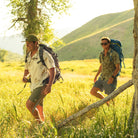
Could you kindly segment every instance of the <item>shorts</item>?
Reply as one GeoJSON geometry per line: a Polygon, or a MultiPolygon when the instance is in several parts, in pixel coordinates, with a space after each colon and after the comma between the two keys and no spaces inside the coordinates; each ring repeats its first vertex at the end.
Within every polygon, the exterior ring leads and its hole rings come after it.
{"type": "Polygon", "coordinates": [[[116,89],[117,83],[117,79],[116,78],[114,79],[112,84],[107,84],[108,80],[103,79],[102,81],[101,77],[99,77],[99,78],[95,83],[93,87],[99,88],[101,91],[105,90],[105,94],[109,95],[110,94],[116,89]]]}
{"type": "MultiPolygon", "coordinates": [[[[40,99],[42,90],[44,89],[44,86],[40,86],[42,87],[39,87],[35,89],[31,92],[31,94],[29,98],[29,100],[35,103],[40,99]]],[[[40,103],[41,106],[43,106],[43,99],[40,103]]]]}
{"type": "MultiPolygon", "coordinates": [[[[48,85],[49,79],[50,78],[45,78],[47,79],[43,80],[42,84],[43,82],[43,86],[41,86],[35,89],[31,92],[31,97],[30,95],[29,100],[35,103],[41,98],[41,93],[45,87],[46,85],[47,83],[48,85]]],[[[42,100],[39,105],[43,106],[43,100],[42,100]]]]}

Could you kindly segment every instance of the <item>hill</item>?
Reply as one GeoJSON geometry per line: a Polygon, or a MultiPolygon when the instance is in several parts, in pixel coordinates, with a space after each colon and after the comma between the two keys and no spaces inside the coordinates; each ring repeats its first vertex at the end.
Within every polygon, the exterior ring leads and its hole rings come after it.
{"type": "Polygon", "coordinates": [[[9,61],[8,62],[13,61],[16,62],[14,61],[19,61],[23,60],[23,55],[22,55],[8,51],[7,50],[7,54],[5,58],[5,61],[9,61]]]}
{"type": "Polygon", "coordinates": [[[4,50],[10,51],[14,53],[19,53],[17,54],[23,55],[23,48],[24,42],[20,42],[24,40],[23,36],[21,35],[23,34],[16,34],[14,35],[2,37],[0,37],[0,43],[1,41],[0,46],[1,49],[6,49],[4,50]]]}
{"type": "Polygon", "coordinates": [[[23,61],[24,60],[24,56],[19,54],[15,53],[2,49],[0,49],[0,62],[10,62],[23,61]]]}
{"type": "Polygon", "coordinates": [[[65,46],[60,48],[57,52],[59,56],[59,60],[61,61],[68,60],[80,60],[85,59],[98,58],[100,50],[101,51],[102,50],[100,46],[100,38],[103,36],[108,36],[111,38],[117,39],[120,40],[123,46],[123,52],[126,58],[130,57],[129,58],[133,57],[133,46],[134,48],[133,39],[133,24],[134,10],[123,11],[125,12],[108,14],[97,17],[84,25],[81,27],[75,30],[64,37],[62,39],[66,44],[65,46]]]}

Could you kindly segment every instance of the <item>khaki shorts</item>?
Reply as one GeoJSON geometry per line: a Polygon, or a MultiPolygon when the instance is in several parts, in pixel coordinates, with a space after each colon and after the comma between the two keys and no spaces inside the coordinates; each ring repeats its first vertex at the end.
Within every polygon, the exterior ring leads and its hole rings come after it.
{"type": "Polygon", "coordinates": [[[95,83],[93,87],[99,88],[101,91],[105,91],[105,94],[109,95],[110,94],[116,89],[117,83],[117,79],[115,78],[112,84],[107,84],[108,80],[102,80],[99,76],[99,78],[95,83]]]}
{"type": "MultiPolygon", "coordinates": [[[[39,87],[33,90],[29,98],[29,100],[35,103],[40,99],[41,95],[41,93],[45,87],[46,86],[42,86],[40,87],[39,87]]],[[[43,103],[43,99],[40,104],[42,107],[43,103]]]]}

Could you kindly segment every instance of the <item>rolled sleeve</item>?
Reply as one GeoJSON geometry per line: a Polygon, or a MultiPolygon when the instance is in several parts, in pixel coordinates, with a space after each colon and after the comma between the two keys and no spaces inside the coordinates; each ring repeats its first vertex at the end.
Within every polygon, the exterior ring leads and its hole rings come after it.
{"type": "Polygon", "coordinates": [[[28,70],[28,65],[29,64],[25,63],[25,70],[28,70]]]}
{"type": "Polygon", "coordinates": [[[46,51],[44,51],[44,59],[45,63],[48,68],[48,69],[53,68],[55,68],[55,65],[53,57],[46,51]]]}

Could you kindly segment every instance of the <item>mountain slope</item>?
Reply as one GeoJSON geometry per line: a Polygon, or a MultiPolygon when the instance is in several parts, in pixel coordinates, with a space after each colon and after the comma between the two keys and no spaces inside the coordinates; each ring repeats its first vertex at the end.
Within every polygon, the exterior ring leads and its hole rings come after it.
{"type": "Polygon", "coordinates": [[[125,20],[132,18],[134,15],[134,10],[127,10],[129,11],[125,11],[120,13],[115,13],[103,15],[100,16],[95,18],[87,23],[81,27],[75,30],[64,37],[61,39],[66,43],[67,43],[82,37],[98,31],[113,25],[113,24],[117,24],[125,20]]]}
{"type": "Polygon", "coordinates": [[[57,52],[59,56],[59,60],[63,61],[64,60],[77,60],[93,58],[98,58],[99,54],[99,53],[102,49],[100,45],[100,38],[103,36],[108,36],[111,38],[117,39],[120,40],[123,46],[123,52],[126,58],[127,57],[132,57],[133,55],[133,36],[132,32],[133,28],[133,20],[134,12],[133,10],[129,10],[124,12],[111,14],[103,15],[96,18],[64,37],[63,36],[63,41],[66,42],[66,46],[58,50],[57,52]]]}
{"type": "Polygon", "coordinates": [[[7,54],[5,58],[5,61],[9,62],[13,61],[16,62],[14,61],[19,61],[24,60],[24,56],[19,54],[8,51],[7,50],[7,54]]]}
{"type": "Polygon", "coordinates": [[[4,50],[10,51],[14,53],[19,53],[17,54],[23,55],[23,48],[24,42],[20,42],[24,40],[23,36],[21,35],[23,34],[17,34],[10,36],[0,37],[0,43],[1,41],[0,46],[1,49],[6,49],[4,50]]]}

